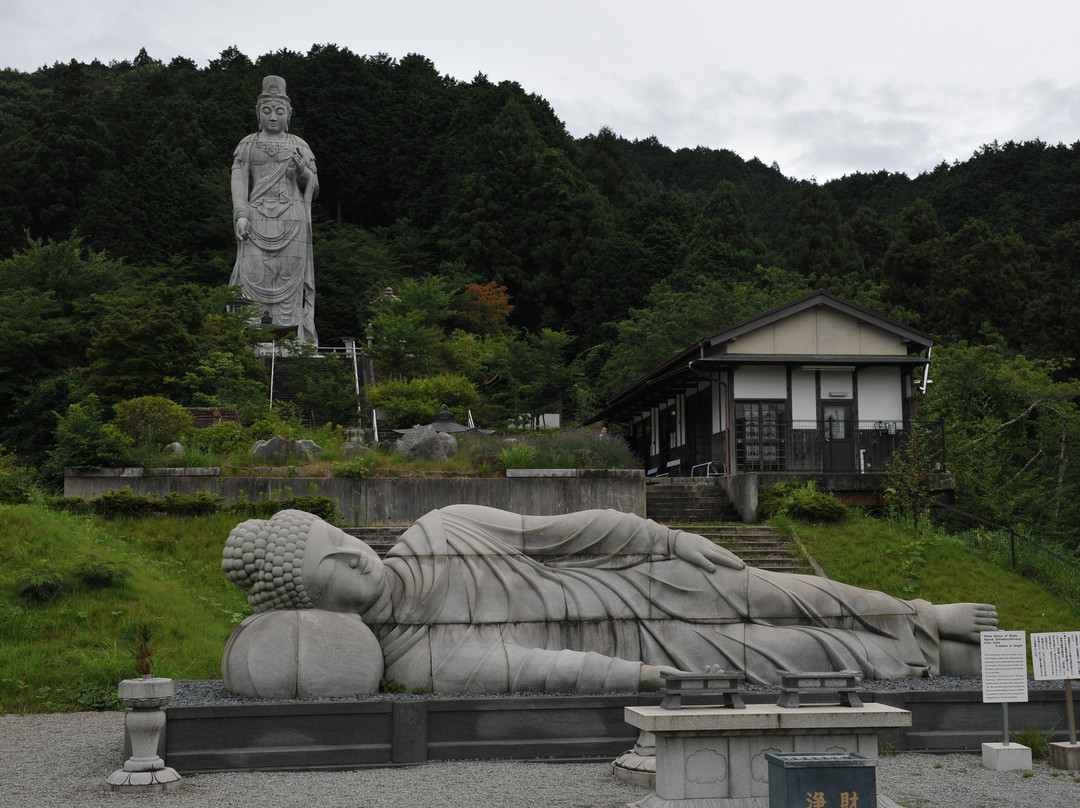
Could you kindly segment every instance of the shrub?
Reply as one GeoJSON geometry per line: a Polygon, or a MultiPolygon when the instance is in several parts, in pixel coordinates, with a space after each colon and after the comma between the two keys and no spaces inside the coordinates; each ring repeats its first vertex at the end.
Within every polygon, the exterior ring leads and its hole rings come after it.
{"type": "Polygon", "coordinates": [[[177,403],[160,396],[143,396],[120,402],[114,406],[114,422],[118,429],[134,444],[166,445],[181,439],[194,425],[193,416],[177,403]]]}
{"type": "Polygon", "coordinates": [[[173,492],[165,495],[160,504],[162,513],[173,516],[199,516],[214,513],[221,507],[223,500],[219,495],[204,491],[199,491],[191,495],[184,495],[173,492]]]}
{"type": "Polygon", "coordinates": [[[189,433],[188,439],[193,447],[208,454],[231,454],[246,448],[254,441],[246,435],[241,424],[235,421],[225,421],[220,423],[193,430],[189,433]]]}
{"type": "Polygon", "coordinates": [[[362,479],[370,475],[375,468],[378,461],[373,452],[360,456],[354,457],[331,465],[331,476],[355,479],[362,479]]]}
{"type": "Polygon", "coordinates": [[[223,509],[227,512],[246,518],[269,518],[281,510],[294,509],[305,511],[313,514],[327,521],[334,521],[337,508],[336,502],[330,498],[312,495],[278,500],[266,500],[258,502],[238,502],[223,509]]]}
{"type": "Polygon", "coordinates": [[[0,504],[24,504],[30,502],[35,497],[36,487],[31,473],[24,469],[18,468],[12,470],[0,469],[0,504]]]}
{"type": "Polygon", "coordinates": [[[83,402],[69,405],[66,414],[60,418],[56,431],[56,445],[50,454],[49,463],[50,471],[61,478],[65,468],[91,470],[124,465],[127,458],[126,439],[115,425],[102,423],[98,401],[96,395],[88,395],[83,402]]]}
{"type": "Polygon", "coordinates": [[[91,504],[89,500],[79,497],[54,496],[46,498],[45,502],[47,507],[72,514],[87,514],[92,512],[91,504]]]}
{"type": "Polygon", "coordinates": [[[103,517],[112,519],[123,518],[134,518],[148,516],[153,512],[156,499],[145,495],[136,495],[127,487],[107,492],[91,500],[89,506],[93,512],[103,517]]]}
{"type": "Polygon", "coordinates": [[[819,491],[813,480],[801,485],[795,482],[775,485],[763,490],[759,496],[759,512],[764,519],[784,515],[814,521],[838,521],[846,515],[846,508],[835,496],[828,492],[819,491]]]}
{"type": "Polygon", "coordinates": [[[463,376],[456,374],[443,374],[438,376],[424,377],[410,380],[398,379],[380,383],[367,388],[369,407],[383,409],[387,424],[402,428],[432,423],[444,404],[455,418],[464,423],[466,419],[466,411],[477,406],[480,400],[474,385],[463,376]]]}
{"type": "Polygon", "coordinates": [[[89,589],[103,589],[120,586],[132,577],[132,573],[124,566],[116,562],[99,559],[93,556],[89,556],[74,566],[74,575],[79,584],[89,589]]]}
{"type": "Polygon", "coordinates": [[[509,469],[524,469],[539,468],[537,461],[540,453],[536,446],[525,444],[519,444],[503,448],[498,456],[504,468],[509,469]]]}
{"type": "Polygon", "coordinates": [[[1021,729],[1010,732],[1010,739],[1014,742],[1029,747],[1034,761],[1044,761],[1049,758],[1050,748],[1054,733],[1057,727],[1056,723],[1047,730],[1043,730],[1026,722],[1021,729]]]}
{"type": "Polygon", "coordinates": [[[627,442],[620,437],[601,435],[598,431],[582,427],[546,433],[527,435],[516,445],[502,450],[498,455],[505,468],[569,468],[592,469],[627,468],[639,465],[627,442]]]}
{"type": "Polygon", "coordinates": [[[15,585],[16,593],[25,600],[40,603],[50,602],[66,589],[68,582],[63,573],[53,567],[45,567],[25,572],[16,580],[15,585]]]}

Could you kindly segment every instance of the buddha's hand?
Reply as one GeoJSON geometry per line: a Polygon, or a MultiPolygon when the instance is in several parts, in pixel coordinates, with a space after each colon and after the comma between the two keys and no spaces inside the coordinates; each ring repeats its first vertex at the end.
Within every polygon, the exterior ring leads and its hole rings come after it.
{"type": "Polygon", "coordinates": [[[718,565],[734,570],[743,570],[746,565],[739,557],[730,551],[699,535],[680,531],[676,535],[674,543],[674,551],[676,556],[710,573],[714,572],[718,565]]]}
{"type": "Polygon", "coordinates": [[[305,160],[298,148],[291,156],[292,163],[291,168],[295,172],[296,176],[301,177],[307,174],[307,170],[305,160]]]}
{"type": "Polygon", "coordinates": [[[235,230],[236,238],[241,241],[247,239],[249,222],[246,217],[240,217],[236,219],[235,230]]]}
{"type": "Polygon", "coordinates": [[[654,691],[659,690],[665,686],[661,673],[677,674],[685,672],[670,666],[655,666],[642,663],[641,668],[639,686],[639,691],[654,691]]]}

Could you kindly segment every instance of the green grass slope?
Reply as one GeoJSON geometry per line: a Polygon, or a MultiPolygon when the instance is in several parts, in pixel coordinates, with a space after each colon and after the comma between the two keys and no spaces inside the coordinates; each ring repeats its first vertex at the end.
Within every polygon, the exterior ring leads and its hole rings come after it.
{"type": "Polygon", "coordinates": [[[250,612],[241,592],[226,580],[220,569],[221,547],[237,517],[228,515],[181,519],[175,518],[107,521],[97,517],[73,516],[34,505],[0,506],[0,712],[41,712],[116,707],[115,688],[120,679],[135,676],[136,628],[140,620],[150,627],[155,674],[180,679],[220,678],[221,651],[234,626],[250,612]],[[19,585],[30,580],[59,582],[59,591],[48,602],[29,600],[18,593],[19,585]],[[105,570],[128,575],[111,584],[90,573],[105,570]]]}
{"type": "Polygon", "coordinates": [[[835,524],[789,523],[830,578],[866,588],[876,589],[904,598],[921,598],[936,603],[961,602],[982,602],[995,604],[998,611],[1000,629],[1023,630],[1029,633],[1080,630],[1080,605],[1045,588],[1037,582],[981,558],[956,539],[931,529],[916,534],[908,523],[876,519],[851,511],[844,520],[835,524]]]}

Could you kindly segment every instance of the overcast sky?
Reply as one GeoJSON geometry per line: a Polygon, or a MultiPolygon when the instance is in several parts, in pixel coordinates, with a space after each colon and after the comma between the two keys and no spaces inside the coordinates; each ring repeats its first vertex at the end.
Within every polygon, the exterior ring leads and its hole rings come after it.
{"type": "Polygon", "coordinates": [[[630,140],[654,136],[671,148],[703,146],[726,149],[779,166],[786,176],[824,180],[859,171],[896,170],[913,176],[944,161],[966,160],[984,143],[1040,139],[1052,144],[1080,141],[1080,4],[1062,0],[912,0],[884,3],[867,0],[613,0],[352,0],[0,0],[0,66],[28,71],[57,62],[134,59],[141,47],[163,63],[184,55],[202,67],[232,44],[251,59],[282,48],[305,53],[315,44],[335,44],[359,54],[424,55],[443,73],[467,82],[480,71],[493,81],[512,80],[548,100],[573,136],[584,136],[606,126],[630,140]]]}

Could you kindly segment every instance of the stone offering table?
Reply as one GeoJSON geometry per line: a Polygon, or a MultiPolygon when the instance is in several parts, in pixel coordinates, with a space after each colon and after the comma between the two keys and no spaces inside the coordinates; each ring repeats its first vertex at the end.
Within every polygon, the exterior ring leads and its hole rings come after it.
{"type": "Polygon", "coordinates": [[[845,751],[877,759],[879,730],[911,726],[911,712],[871,702],[857,709],[833,704],[787,708],[776,705],[749,704],[743,709],[711,707],[690,707],[675,711],[654,707],[626,707],[625,720],[638,729],[654,733],[656,745],[656,791],[634,804],[637,808],[769,808],[767,753],[816,753],[845,751]]]}

